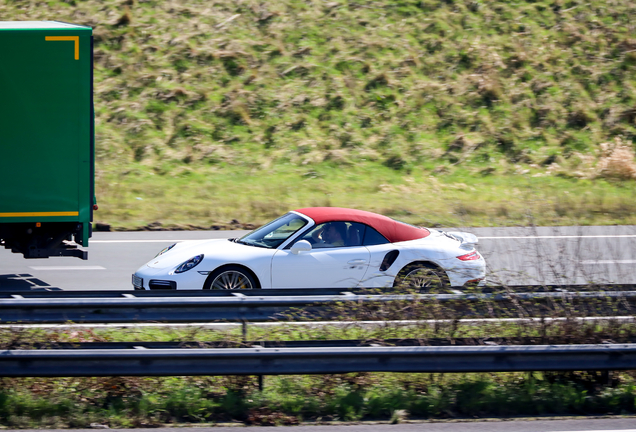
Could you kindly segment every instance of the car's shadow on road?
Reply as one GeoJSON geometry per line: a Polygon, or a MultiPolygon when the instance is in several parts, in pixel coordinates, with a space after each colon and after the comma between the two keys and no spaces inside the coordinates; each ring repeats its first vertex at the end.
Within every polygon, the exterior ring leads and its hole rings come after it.
{"type": "Polygon", "coordinates": [[[0,292],[15,291],[61,291],[61,288],[53,286],[30,274],[0,274],[0,292]]]}

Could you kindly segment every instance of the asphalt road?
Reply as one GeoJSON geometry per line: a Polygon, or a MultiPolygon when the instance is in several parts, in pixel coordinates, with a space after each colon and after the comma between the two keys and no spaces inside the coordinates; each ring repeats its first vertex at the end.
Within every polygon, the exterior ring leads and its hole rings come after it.
{"type": "MultiPolygon", "coordinates": [[[[623,418],[597,418],[546,420],[537,420],[527,421],[510,419],[489,421],[461,421],[427,422],[391,425],[386,423],[380,424],[358,424],[338,426],[331,425],[313,426],[315,425],[298,426],[266,427],[267,431],[282,432],[326,432],[335,430],[343,432],[414,432],[418,431],[435,432],[571,432],[590,432],[594,431],[603,432],[636,432],[636,418],[631,417],[623,418]]],[[[243,425],[228,426],[200,427],[193,425],[197,432],[226,432],[235,431],[243,425]]],[[[110,429],[114,432],[144,432],[149,429],[110,429]]],[[[175,428],[160,428],[152,430],[158,432],[173,432],[175,428]]],[[[96,429],[74,429],[75,432],[91,432],[96,429]]],[[[23,430],[19,432],[35,432],[35,430],[23,430]]],[[[62,430],[49,430],[49,432],[62,432],[62,430]]],[[[3,430],[7,432],[14,432],[9,430],[3,430]]]]}
{"type": "MultiPolygon", "coordinates": [[[[489,281],[494,284],[504,283],[513,285],[530,284],[582,284],[590,281],[602,283],[636,283],[636,226],[605,226],[607,227],[469,228],[465,230],[476,234],[480,239],[478,250],[484,255],[489,266],[489,281]]],[[[0,250],[0,290],[60,289],[67,290],[132,290],[131,274],[164,247],[181,240],[215,238],[231,238],[243,235],[247,231],[161,231],[157,232],[96,232],[90,243],[88,260],[84,261],[74,258],[58,258],[27,260],[6,250],[0,250]]],[[[446,231],[462,231],[461,227],[446,231]]]]}

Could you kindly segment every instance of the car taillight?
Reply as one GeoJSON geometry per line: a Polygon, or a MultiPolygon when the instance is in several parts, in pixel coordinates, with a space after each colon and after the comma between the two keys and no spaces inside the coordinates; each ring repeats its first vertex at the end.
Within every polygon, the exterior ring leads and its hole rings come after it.
{"type": "Polygon", "coordinates": [[[456,258],[463,261],[477,260],[481,258],[481,257],[477,251],[474,251],[470,253],[464,255],[458,256],[456,258]]]}

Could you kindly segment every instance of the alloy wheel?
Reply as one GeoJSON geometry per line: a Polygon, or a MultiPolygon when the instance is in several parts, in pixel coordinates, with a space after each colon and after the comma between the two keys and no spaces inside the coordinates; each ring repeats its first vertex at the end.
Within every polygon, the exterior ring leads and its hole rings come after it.
{"type": "Polygon", "coordinates": [[[414,288],[420,290],[424,290],[428,292],[438,292],[448,286],[447,278],[438,271],[434,269],[425,267],[418,267],[409,271],[402,279],[400,285],[403,287],[414,288]]]}
{"type": "Polygon", "coordinates": [[[221,273],[214,279],[211,285],[211,289],[227,290],[246,289],[251,289],[253,288],[252,284],[250,280],[246,275],[241,272],[233,270],[229,270],[221,273]]]}

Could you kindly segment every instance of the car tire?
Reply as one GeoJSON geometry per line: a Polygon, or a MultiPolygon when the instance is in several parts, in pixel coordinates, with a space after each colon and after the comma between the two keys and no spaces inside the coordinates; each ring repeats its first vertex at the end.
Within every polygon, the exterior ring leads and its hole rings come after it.
{"type": "Polygon", "coordinates": [[[240,266],[226,266],[216,270],[209,275],[202,289],[228,290],[249,289],[257,289],[261,287],[258,282],[251,272],[240,266]]]}
{"type": "Polygon", "coordinates": [[[428,263],[414,263],[406,266],[399,272],[395,279],[393,286],[400,288],[416,289],[421,292],[430,293],[441,293],[450,292],[450,281],[445,271],[439,267],[428,263]]]}

